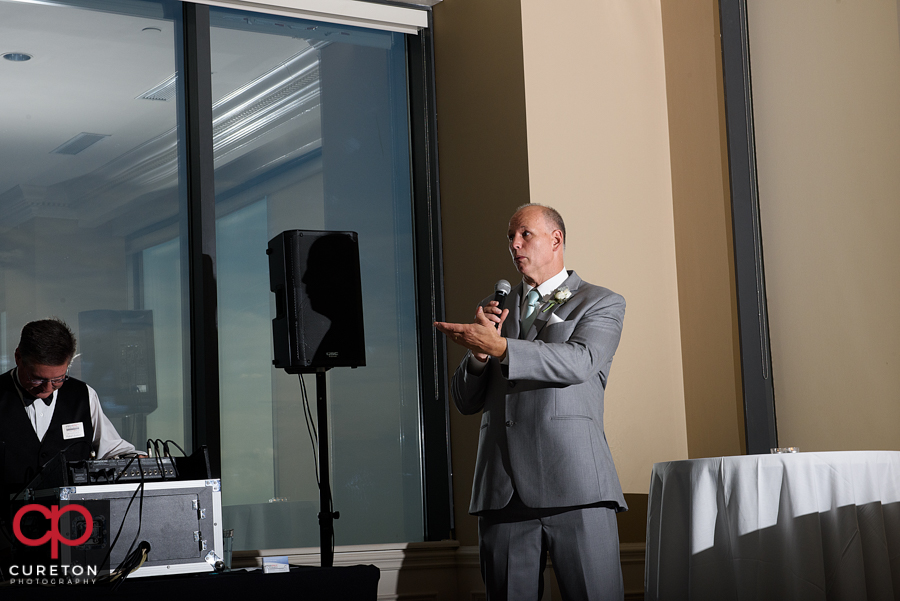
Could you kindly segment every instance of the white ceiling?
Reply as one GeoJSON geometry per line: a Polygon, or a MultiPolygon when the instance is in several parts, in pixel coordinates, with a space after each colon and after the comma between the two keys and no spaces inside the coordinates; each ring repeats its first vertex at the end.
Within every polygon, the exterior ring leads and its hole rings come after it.
{"type": "Polygon", "coordinates": [[[0,61],[0,78],[4,90],[0,98],[0,193],[18,184],[48,186],[88,172],[175,124],[175,103],[133,100],[139,94],[163,81],[175,72],[173,22],[52,6],[0,1],[0,53],[14,51],[28,53],[35,58],[26,62],[0,61]],[[53,150],[80,132],[108,134],[112,135],[76,156],[50,155],[53,150]],[[142,32],[151,26],[162,32],[142,32]]]}
{"type": "MultiPolygon", "coordinates": [[[[161,15],[137,17],[51,4],[0,0],[0,53],[21,52],[34,56],[27,62],[0,61],[0,230],[10,227],[13,216],[22,212],[18,205],[32,203],[34,212],[70,211],[89,228],[121,215],[133,199],[175,185],[174,151],[177,102],[139,99],[140,95],[170,78],[176,71],[174,23],[161,15]],[[109,135],[77,155],[51,154],[54,149],[81,132],[109,135]]],[[[291,149],[315,147],[319,143],[318,86],[314,51],[294,61],[299,67],[282,67],[288,60],[310,50],[310,42],[293,37],[213,27],[211,34],[213,81],[216,126],[217,167],[255,152],[255,162],[267,165],[285,154],[285,143],[276,140],[288,136],[291,149]],[[315,85],[279,112],[257,107],[293,80],[295,88],[300,66],[315,85]],[[245,116],[232,118],[232,133],[235,118],[258,119],[254,131],[226,139],[217,133],[227,131],[228,110],[245,116]],[[294,120],[288,129],[275,127],[289,118],[294,120]],[[262,156],[270,146],[273,157],[262,156]]]]}

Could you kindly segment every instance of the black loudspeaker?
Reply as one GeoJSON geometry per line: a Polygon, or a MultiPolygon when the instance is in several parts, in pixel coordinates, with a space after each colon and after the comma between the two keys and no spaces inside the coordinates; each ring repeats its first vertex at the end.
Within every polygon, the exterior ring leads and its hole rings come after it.
{"type": "Polygon", "coordinates": [[[365,367],[365,346],[358,238],[357,232],[289,230],[278,235],[268,243],[270,287],[276,298],[276,315],[272,322],[274,354],[273,365],[290,373],[310,373],[336,367],[365,367]]]}
{"type": "Polygon", "coordinates": [[[157,399],[153,315],[151,310],[93,310],[79,312],[79,327],[78,348],[81,353],[82,379],[96,390],[105,413],[109,418],[135,414],[147,415],[157,409],[157,399]]]}

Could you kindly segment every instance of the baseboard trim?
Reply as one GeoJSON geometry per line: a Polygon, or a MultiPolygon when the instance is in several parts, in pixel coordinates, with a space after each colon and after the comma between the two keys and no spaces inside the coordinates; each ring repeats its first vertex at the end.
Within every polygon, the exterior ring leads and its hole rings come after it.
{"type": "MultiPolygon", "coordinates": [[[[372,564],[381,570],[377,599],[387,601],[484,601],[484,593],[477,546],[461,546],[458,541],[447,541],[343,546],[335,547],[334,566],[372,564]]],[[[643,598],[643,584],[645,543],[624,543],[619,546],[626,601],[636,601],[643,598]]],[[[234,552],[233,567],[261,567],[263,557],[276,556],[287,556],[291,565],[319,566],[319,547],[272,549],[234,552]]]]}

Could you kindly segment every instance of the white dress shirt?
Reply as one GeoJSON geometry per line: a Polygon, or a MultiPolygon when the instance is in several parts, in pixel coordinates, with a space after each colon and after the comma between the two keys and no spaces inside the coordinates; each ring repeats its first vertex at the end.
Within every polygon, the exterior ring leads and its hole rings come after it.
{"type": "MultiPolygon", "coordinates": [[[[569,276],[567,271],[564,267],[563,270],[538,286],[537,289],[541,297],[541,303],[536,310],[542,310],[543,304],[549,301],[549,297],[558,287],[562,285],[569,276]]],[[[520,309],[520,315],[524,316],[525,309],[527,304],[526,300],[527,294],[534,288],[523,281],[522,302],[520,309]]]]}

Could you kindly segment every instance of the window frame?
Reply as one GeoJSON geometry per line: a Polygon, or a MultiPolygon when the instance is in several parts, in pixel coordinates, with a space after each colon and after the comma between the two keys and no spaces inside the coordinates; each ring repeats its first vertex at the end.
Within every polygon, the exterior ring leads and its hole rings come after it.
{"type": "Polygon", "coordinates": [[[759,207],[757,171],[746,0],[719,0],[729,173],[731,197],[735,274],[740,342],[746,449],[747,454],[764,454],[778,446],[765,277],[759,207]]]}

